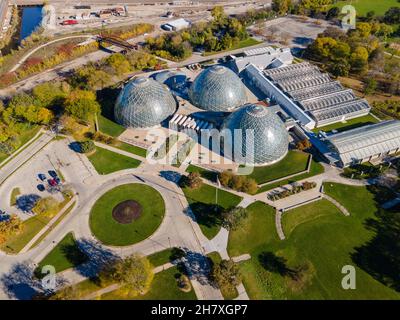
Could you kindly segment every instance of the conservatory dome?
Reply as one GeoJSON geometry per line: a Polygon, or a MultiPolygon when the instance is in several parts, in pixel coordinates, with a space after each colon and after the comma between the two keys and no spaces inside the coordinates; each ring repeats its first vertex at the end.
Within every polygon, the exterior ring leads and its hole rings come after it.
{"type": "Polygon", "coordinates": [[[285,126],[281,120],[276,114],[266,107],[253,104],[247,104],[232,113],[228,117],[224,122],[222,127],[232,138],[224,138],[224,148],[225,156],[234,155],[230,157],[237,163],[257,165],[268,165],[279,161],[286,156],[288,150],[289,140],[289,136],[285,126]],[[229,155],[226,154],[226,150],[229,150],[229,155]],[[240,129],[243,131],[236,131],[240,129]]]}
{"type": "Polygon", "coordinates": [[[141,128],[146,128],[158,125],[176,111],[176,101],[166,86],[163,85],[152,79],[140,77],[129,82],[121,91],[117,99],[115,107],[115,120],[120,124],[126,127],[141,128]]]}
{"type": "Polygon", "coordinates": [[[230,111],[242,105],[247,102],[246,89],[238,76],[231,70],[225,67],[217,65],[204,70],[194,81],[189,90],[189,97],[193,105],[208,111],[230,111]]]}

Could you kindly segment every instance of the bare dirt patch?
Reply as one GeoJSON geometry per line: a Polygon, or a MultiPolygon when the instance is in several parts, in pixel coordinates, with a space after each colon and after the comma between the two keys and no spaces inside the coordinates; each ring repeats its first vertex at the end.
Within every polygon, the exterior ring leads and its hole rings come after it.
{"type": "Polygon", "coordinates": [[[141,216],[142,208],[142,206],[137,202],[133,200],[127,200],[120,203],[112,209],[112,217],[119,223],[123,224],[127,224],[131,223],[136,220],[141,216]]]}

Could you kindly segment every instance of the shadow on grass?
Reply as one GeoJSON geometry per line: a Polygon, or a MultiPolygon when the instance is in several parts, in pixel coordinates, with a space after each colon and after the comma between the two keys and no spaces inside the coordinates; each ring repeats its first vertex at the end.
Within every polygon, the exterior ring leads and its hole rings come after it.
{"type": "Polygon", "coordinates": [[[121,89],[117,87],[108,87],[101,90],[97,91],[97,101],[100,103],[101,107],[101,114],[106,118],[112,121],[114,121],[114,106],[118,96],[121,89]]]}
{"type": "Polygon", "coordinates": [[[359,247],[357,247],[351,257],[354,263],[378,281],[400,293],[400,243],[399,239],[400,231],[400,204],[390,210],[386,210],[380,209],[376,214],[376,219],[366,219],[365,224],[367,229],[372,231],[376,234],[370,241],[359,247]]]}
{"type": "MultiPolygon", "coordinates": [[[[214,226],[220,226],[222,223],[222,217],[221,215],[224,209],[220,205],[212,204],[208,204],[200,202],[195,202],[190,204],[190,208],[194,216],[196,222],[199,224],[210,228],[214,226]]],[[[188,213],[189,217],[191,215],[188,213]]]]}
{"type": "Polygon", "coordinates": [[[268,271],[272,273],[276,273],[282,276],[287,276],[293,279],[297,277],[297,271],[288,267],[287,265],[287,261],[284,257],[280,257],[276,255],[272,252],[261,252],[263,253],[259,254],[258,259],[263,268],[268,271]]]}

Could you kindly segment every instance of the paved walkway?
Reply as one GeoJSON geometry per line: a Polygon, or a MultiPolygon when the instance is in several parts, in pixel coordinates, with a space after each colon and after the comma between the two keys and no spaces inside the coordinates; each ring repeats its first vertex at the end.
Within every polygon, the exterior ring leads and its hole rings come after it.
{"type": "Polygon", "coordinates": [[[342,205],[337,201],[328,195],[326,194],[322,194],[323,198],[324,198],[329,201],[333,204],[346,216],[350,216],[350,212],[342,205]]]}

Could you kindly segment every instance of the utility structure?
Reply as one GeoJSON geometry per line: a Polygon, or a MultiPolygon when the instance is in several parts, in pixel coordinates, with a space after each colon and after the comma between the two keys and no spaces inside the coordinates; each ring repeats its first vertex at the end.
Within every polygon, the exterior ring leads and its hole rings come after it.
{"type": "Polygon", "coordinates": [[[137,44],[132,44],[120,38],[114,36],[98,35],[96,39],[96,40],[101,46],[103,43],[107,43],[113,45],[114,45],[121,48],[126,51],[130,51],[139,49],[137,44]]]}

